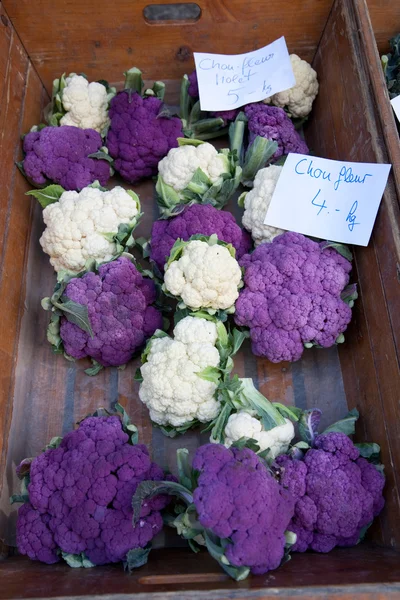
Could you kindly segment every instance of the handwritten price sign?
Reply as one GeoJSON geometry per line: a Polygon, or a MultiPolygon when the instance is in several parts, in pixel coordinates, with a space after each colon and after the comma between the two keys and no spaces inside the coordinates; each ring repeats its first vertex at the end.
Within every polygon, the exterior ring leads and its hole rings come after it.
{"type": "Polygon", "coordinates": [[[387,181],[391,165],[385,164],[358,163],[337,161],[297,154],[289,154],[282,170],[265,219],[265,224],[327,240],[364,246],[368,245],[378,209],[387,181]]]}
{"type": "Polygon", "coordinates": [[[296,84],[286,44],[285,38],[282,37],[269,45],[256,51],[238,55],[226,55],[202,53],[194,53],[199,88],[200,106],[203,111],[220,111],[238,108],[248,103],[260,101],[278,92],[291,88],[296,84]]]}

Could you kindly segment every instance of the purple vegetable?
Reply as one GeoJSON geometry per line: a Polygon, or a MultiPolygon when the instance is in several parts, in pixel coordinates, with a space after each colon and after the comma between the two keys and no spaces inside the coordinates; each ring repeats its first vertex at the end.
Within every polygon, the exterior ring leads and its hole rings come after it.
{"type": "Polygon", "coordinates": [[[236,250],[238,259],[251,249],[251,238],[249,234],[238,226],[232,214],[228,212],[218,210],[209,204],[196,204],[187,207],[177,216],[168,220],[161,220],[153,222],[151,241],[151,258],[162,272],[167,258],[175,242],[179,238],[187,242],[192,235],[199,234],[210,236],[215,233],[220,240],[233,245],[236,250]]]}
{"type": "Polygon", "coordinates": [[[298,460],[285,456],[277,457],[276,462],[282,470],[281,483],[296,499],[295,514],[287,529],[297,534],[297,540],[292,549],[301,552],[311,549],[318,552],[329,552],[336,546],[353,546],[357,543],[364,530],[380,512],[385,504],[382,492],[384,485],[384,476],[371,464],[365,459],[359,457],[359,451],[345,434],[336,432],[316,436],[315,448],[307,451],[303,460],[298,460]]]}
{"type": "Polygon", "coordinates": [[[249,138],[249,144],[253,142],[256,136],[264,137],[278,144],[278,148],[273,156],[276,161],[280,156],[292,153],[309,154],[309,150],[305,142],[296,130],[292,122],[283,109],[272,106],[260,102],[246,105],[243,109],[248,120],[249,138]]]}
{"type": "Polygon", "coordinates": [[[155,497],[142,506],[139,523],[133,528],[131,498],[139,483],[144,480],[165,480],[163,470],[150,460],[146,445],[131,445],[129,434],[124,431],[121,421],[117,416],[99,416],[86,418],[77,429],[67,434],[57,448],[48,449],[33,460],[30,467],[28,490],[29,501],[19,509],[17,525],[17,545],[20,553],[49,564],[60,561],[60,551],[69,564],[82,556],[96,565],[125,561],[130,550],[144,548],[161,529],[163,524],[160,512],[170,500],[164,496],[155,497]]]}
{"type": "Polygon", "coordinates": [[[236,303],[235,320],[237,324],[249,327],[254,355],[267,357],[271,362],[296,361],[301,357],[305,343],[315,343],[323,347],[332,346],[351,320],[351,308],[341,298],[341,294],[348,282],[352,264],[334,249],[324,247],[326,243],[317,243],[300,234],[288,232],[276,237],[272,243],[261,244],[251,255],[246,254],[239,263],[245,268],[244,287],[236,303]]]}
{"type": "Polygon", "coordinates": [[[61,127],[46,127],[36,132],[30,132],[24,137],[23,148],[25,155],[22,165],[26,176],[37,185],[43,185],[52,182],[59,184],[66,190],[80,190],[97,180],[102,186],[106,185],[110,176],[110,166],[107,160],[92,158],[88,156],[99,151],[102,146],[102,139],[99,133],[91,129],[82,129],[70,126],[61,127]]]}
{"type": "MultiPolygon", "coordinates": [[[[224,119],[225,125],[230,122],[235,120],[238,114],[240,109],[234,109],[232,110],[212,112],[209,114],[214,117],[218,117],[224,119]]],[[[197,99],[199,98],[199,92],[197,76],[196,70],[194,70],[188,77],[190,85],[189,84],[188,93],[192,98],[197,99]]]]}
{"type": "Polygon", "coordinates": [[[284,555],[285,539],[285,532],[293,515],[294,502],[292,496],[278,484],[256,454],[248,449],[228,449],[221,445],[209,444],[198,448],[193,461],[193,469],[200,471],[198,485],[193,494],[193,499],[201,525],[223,539],[229,539],[225,555],[231,564],[238,567],[247,565],[254,574],[261,574],[278,567],[284,555]]]}
{"type": "Polygon", "coordinates": [[[115,169],[129,182],[134,183],[144,178],[157,174],[158,162],[167,154],[170,149],[178,146],[177,138],[183,136],[181,119],[174,117],[167,117],[160,114],[163,107],[162,100],[154,96],[142,97],[139,93],[125,90],[116,95],[111,101],[109,115],[111,122],[107,137],[107,146],[111,156],[115,159],[114,164],[115,169]]]}
{"type": "Polygon", "coordinates": [[[65,298],[87,307],[90,324],[93,331],[93,337],[74,323],[68,321],[66,317],[61,318],[60,334],[66,353],[76,359],[90,357],[102,366],[118,366],[123,365],[130,360],[132,356],[157,329],[162,328],[162,314],[151,305],[156,300],[156,289],[152,280],[144,278],[128,258],[121,257],[100,267],[97,274],[89,272],[82,277],[71,279],[64,292],[65,298]]]}

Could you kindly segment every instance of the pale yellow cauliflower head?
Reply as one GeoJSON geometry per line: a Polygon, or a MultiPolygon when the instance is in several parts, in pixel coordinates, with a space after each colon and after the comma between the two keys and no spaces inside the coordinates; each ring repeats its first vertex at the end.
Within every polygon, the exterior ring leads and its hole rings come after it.
{"type": "Polygon", "coordinates": [[[206,308],[217,309],[227,309],[233,306],[239,295],[238,288],[241,282],[242,273],[239,264],[226,247],[217,244],[211,245],[204,241],[192,240],[185,245],[181,257],[166,267],[164,282],[166,290],[175,296],[181,297],[185,305],[193,309],[206,308]]]}
{"type": "Polygon", "coordinates": [[[174,339],[167,337],[152,340],[147,360],[141,367],[141,373],[143,380],[140,387],[139,396],[142,402],[148,406],[151,420],[160,425],[181,426],[195,419],[204,422],[212,421],[218,414],[220,405],[215,396],[217,385],[196,375],[207,367],[218,367],[220,362],[220,355],[215,345],[217,341],[217,329],[215,323],[202,319],[188,316],[180,321],[174,329],[174,339]]]}
{"type": "Polygon", "coordinates": [[[198,167],[208,176],[213,184],[220,178],[222,174],[229,171],[229,159],[223,154],[219,154],[215,148],[210,143],[204,143],[197,146],[188,145],[184,145],[177,148],[172,148],[164,158],[158,164],[159,174],[167,185],[173,187],[176,191],[180,191],[187,187],[198,167]]]}
{"type": "Polygon", "coordinates": [[[310,64],[295,54],[291,54],[290,58],[296,82],[295,86],[287,90],[280,92],[265,100],[264,103],[271,103],[277,107],[286,108],[291,116],[295,118],[302,118],[307,116],[311,111],[313,102],[317,96],[319,87],[316,71],[312,68],[310,64]]]}
{"type": "Polygon", "coordinates": [[[88,259],[93,259],[99,262],[105,262],[112,259],[116,252],[116,244],[108,240],[104,234],[117,233],[120,224],[131,223],[139,213],[139,206],[134,194],[130,194],[120,186],[108,191],[102,191],[96,188],[87,187],[79,192],[73,191],[67,191],[63,193],[58,202],[48,205],[43,211],[43,219],[46,227],[40,239],[40,243],[43,249],[50,257],[50,262],[57,272],[65,270],[75,273],[80,272],[88,259]]]}

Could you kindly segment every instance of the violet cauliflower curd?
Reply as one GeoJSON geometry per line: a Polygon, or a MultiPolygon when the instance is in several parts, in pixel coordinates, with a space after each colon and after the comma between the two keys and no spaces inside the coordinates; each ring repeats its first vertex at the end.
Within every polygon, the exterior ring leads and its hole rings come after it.
{"type": "Polygon", "coordinates": [[[153,223],[150,244],[150,258],[157,266],[160,271],[164,272],[164,266],[167,261],[173,246],[177,239],[188,241],[194,235],[210,236],[215,233],[220,240],[235,247],[237,259],[240,259],[245,253],[250,251],[251,245],[250,236],[238,226],[232,214],[228,212],[219,210],[210,205],[195,204],[185,208],[182,213],[169,220],[158,220],[153,223]]]}
{"type": "Polygon", "coordinates": [[[163,114],[164,106],[162,98],[164,94],[164,85],[160,82],[155,83],[152,90],[148,90],[142,95],[143,82],[141,76],[141,72],[134,67],[126,73],[125,89],[117,94],[111,101],[109,113],[110,125],[107,136],[107,145],[110,154],[114,161],[113,166],[125,180],[134,183],[142,179],[156,174],[159,161],[167,154],[170,149],[178,146],[177,138],[183,136],[181,119],[163,114]]]}
{"type": "Polygon", "coordinates": [[[97,272],[87,272],[81,277],[76,277],[58,284],[52,297],[43,299],[42,306],[46,309],[52,311],[52,317],[48,330],[47,336],[56,352],[64,352],[74,359],[91,358],[94,364],[94,370],[89,370],[87,374],[94,374],[103,366],[124,366],[155,331],[162,328],[163,322],[161,313],[152,305],[156,299],[156,289],[153,281],[143,276],[126,255],[115,260],[101,265],[97,272]]]}
{"type": "Polygon", "coordinates": [[[360,455],[360,451],[344,433],[330,432],[316,436],[312,448],[307,451],[302,459],[297,459],[284,455],[278,457],[276,461],[281,473],[280,479],[281,485],[289,491],[296,500],[294,515],[288,527],[297,537],[292,551],[303,552],[309,549],[319,552],[329,552],[336,546],[352,546],[357,544],[367,528],[381,511],[384,505],[382,493],[385,481],[383,474],[372,464],[360,455]]]}
{"type": "Polygon", "coordinates": [[[267,105],[262,102],[245,105],[244,112],[248,120],[249,144],[253,142],[257,136],[265,138],[273,142],[276,142],[278,146],[272,158],[272,162],[282,156],[290,153],[309,154],[309,150],[306,144],[283,109],[267,105]]]}
{"type": "Polygon", "coordinates": [[[239,263],[245,268],[244,282],[245,286],[241,291],[235,306],[235,321],[237,325],[249,327],[253,353],[258,356],[263,356],[272,362],[295,361],[301,357],[304,348],[315,344],[324,347],[329,347],[344,340],[342,335],[351,320],[353,300],[356,296],[355,286],[348,286],[351,262],[330,246],[328,242],[317,243],[298,233],[287,232],[275,238],[272,242],[259,245],[253,253],[245,255],[239,263]]]}
{"type": "Polygon", "coordinates": [[[166,496],[155,497],[142,505],[140,514],[135,526],[132,525],[132,497],[141,481],[166,479],[163,470],[156,464],[151,462],[146,445],[136,444],[137,429],[132,426],[124,413],[124,425],[118,416],[94,416],[83,419],[76,430],[69,433],[63,438],[54,438],[45,451],[35,458],[24,460],[16,471],[22,480],[21,495],[12,497],[12,501],[25,503],[19,508],[17,523],[17,544],[19,552],[33,560],[51,564],[64,559],[71,567],[90,567],[123,561],[127,568],[139,566],[147,561],[151,540],[162,530],[163,522],[160,512],[170,501],[166,496]]]}
{"type": "Polygon", "coordinates": [[[221,445],[209,444],[198,448],[193,459],[192,468],[186,463],[188,451],[183,449],[178,451],[178,463],[181,484],[162,482],[141,482],[133,498],[134,518],[139,512],[143,501],[157,493],[167,493],[177,496],[181,502],[177,507],[175,517],[170,519],[170,523],[189,543],[192,550],[197,551],[204,545],[212,556],[231,577],[237,580],[244,580],[250,574],[264,574],[279,567],[295,537],[287,530],[294,512],[294,498],[276,480],[259,457],[251,449],[228,449],[221,445]]]}
{"type": "Polygon", "coordinates": [[[77,127],[65,126],[63,127],[46,127],[26,134],[23,141],[24,160],[18,164],[21,171],[35,186],[42,187],[52,182],[59,184],[66,190],[80,190],[97,181],[104,187],[107,183],[111,174],[109,162],[110,158],[102,146],[102,139],[99,133],[93,129],[81,129],[77,127]]]}

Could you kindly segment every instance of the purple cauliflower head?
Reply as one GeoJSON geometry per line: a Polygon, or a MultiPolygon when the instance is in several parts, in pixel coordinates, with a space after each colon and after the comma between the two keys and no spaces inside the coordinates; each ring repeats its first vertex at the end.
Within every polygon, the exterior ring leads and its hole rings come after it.
{"type": "Polygon", "coordinates": [[[166,156],[170,149],[178,146],[177,138],[183,136],[181,119],[174,117],[168,118],[159,114],[163,106],[162,100],[153,96],[142,97],[139,93],[125,90],[116,95],[111,101],[109,110],[110,126],[107,136],[107,145],[110,154],[114,159],[114,167],[127,181],[134,183],[142,179],[156,174],[159,161],[166,156]]]}
{"type": "Polygon", "coordinates": [[[25,155],[23,166],[26,176],[39,186],[52,182],[59,184],[66,190],[80,190],[97,180],[102,186],[106,185],[110,176],[110,165],[106,160],[89,158],[90,155],[99,151],[102,146],[102,139],[100,134],[92,129],[82,129],[70,126],[61,127],[46,127],[36,132],[30,132],[24,137],[23,148],[25,155]]]}
{"type": "Polygon", "coordinates": [[[351,546],[357,543],[363,530],[380,512],[385,504],[382,494],[384,483],[384,476],[371,464],[366,459],[359,457],[359,451],[344,433],[333,432],[317,436],[314,448],[307,451],[303,459],[299,460],[283,455],[277,458],[276,462],[282,470],[281,485],[287,489],[296,500],[294,517],[287,528],[298,536],[292,551],[304,552],[309,549],[319,552],[329,552],[336,546],[351,546]]]}
{"type": "Polygon", "coordinates": [[[89,319],[93,332],[93,336],[65,318],[61,317],[60,334],[66,353],[76,359],[90,357],[105,367],[124,365],[132,356],[157,329],[162,328],[162,314],[151,305],[156,299],[156,290],[153,280],[144,278],[128,258],[121,257],[116,260],[100,266],[97,274],[88,271],[82,278],[72,278],[66,287],[64,294],[67,298],[79,304],[87,306],[89,319]]]}
{"type": "Polygon", "coordinates": [[[192,235],[199,234],[210,236],[216,233],[219,240],[232,244],[236,250],[236,258],[240,258],[251,249],[251,236],[239,227],[231,213],[219,210],[208,204],[195,204],[185,208],[182,213],[171,219],[155,221],[152,228],[151,243],[151,258],[163,273],[166,260],[176,240],[179,238],[185,241],[189,240],[192,235]]]}
{"type": "Polygon", "coordinates": [[[116,416],[90,417],[81,422],[78,428],[65,436],[58,448],[49,449],[32,461],[30,469],[29,501],[19,509],[17,525],[17,543],[19,551],[33,559],[50,564],[60,560],[60,553],[77,554],[83,553],[95,566],[124,560],[129,549],[144,548],[162,528],[162,518],[160,512],[170,500],[164,496],[158,496],[143,504],[139,520],[135,527],[132,526],[132,496],[142,480],[161,480],[165,478],[162,469],[150,460],[146,445],[130,445],[128,434],[124,432],[120,419],[116,416]]]}
{"type": "Polygon", "coordinates": [[[317,243],[298,233],[287,232],[275,238],[272,242],[259,245],[252,254],[245,254],[239,264],[245,268],[244,282],[245,286],[240,293],[235,310],[235,320],[238,325],[249,327],[254,355],[267,357],[271,362],[296,361],[301,357],[305,343],[315,343],[323,347],[329,347],[333,345],[340,334],[345,330],[351,319],[351,307],[341,299],[341,294],[348,283],[352,264],[332,248],[324,248],[323,243],[317,243]]]}
{"type": "Polygon", "coordinates": [[[273,157],[275,160],[284,155],[291,153],[309,154],[309,150],[306,144],[283,109],[272,106],[260,102],[246,105],[244,111],[248,119],[249,139],[250,144],[253,142],[256,136],[264,137],[277,143],[278,147],[273,157]]]}
{"type": "MultiPolygon", "coordinates": [[[[188,93],[192,98],[197,100],[199,97],[199,91],[197,75],[196,69],[190,73],[188,77],[189,83],[188,93]]],[[[232,110],[220,111],[214,112],[210,112],[211,116],[218,118],[218,117],[223,119],[226,126],[230,122],[235,120],[240,110],[241,109],[234,109],[232,110]]]]}
{"type": "Polygon", "coordinates": [[[221,445],[209,444],[198,448],[193,461],[193,468],[199,471],[198,486],[194,492],[193,499],[202,526],[213,531],[215,535],[231,541],[225,552],[227,558],[233,566],[248,566],[254,574],[261,574],[278,567],[284,555],[285,539],[285,532],[293,515],[294,499],[272,476],[257,455],[249,449],[228,449],[221,445]]]}

